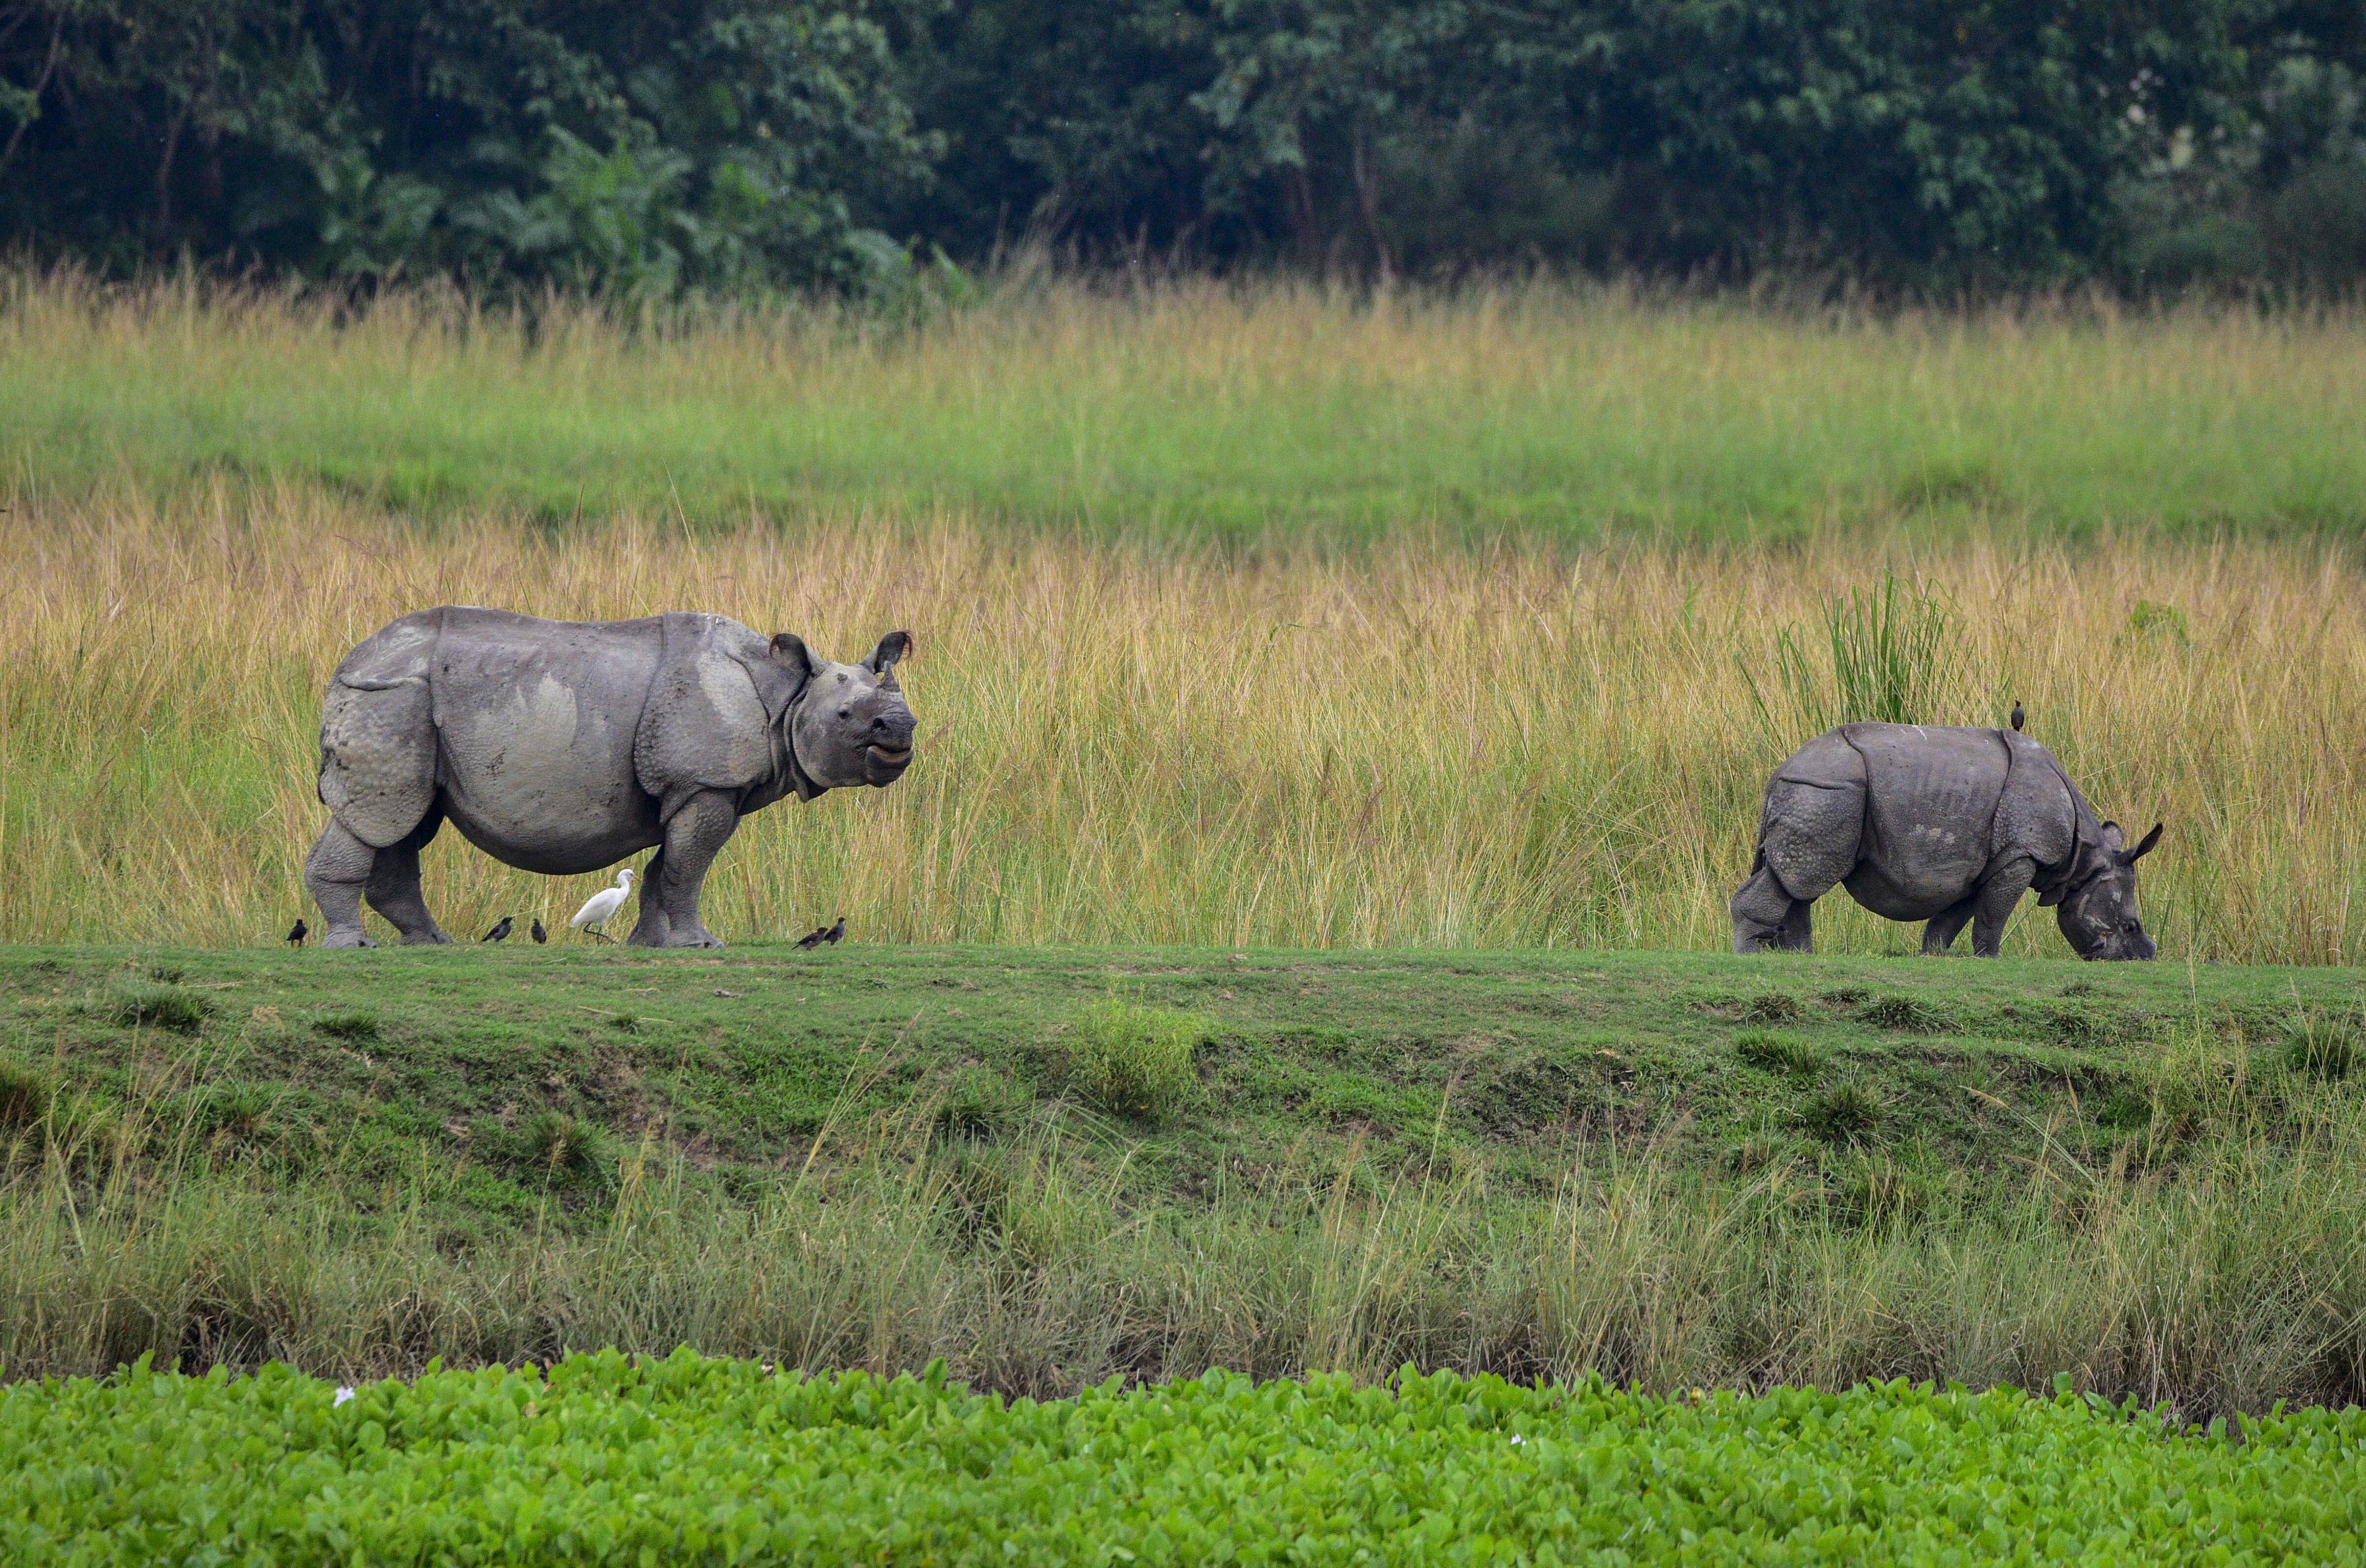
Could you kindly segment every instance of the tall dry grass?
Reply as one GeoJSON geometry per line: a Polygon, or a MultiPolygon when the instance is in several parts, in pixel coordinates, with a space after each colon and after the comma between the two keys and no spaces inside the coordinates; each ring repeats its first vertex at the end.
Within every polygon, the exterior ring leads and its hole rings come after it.
{"type": "MultiPolygon", "coordinates": [[[[157,503],[145,489],[27,510],[0,540],[0,941],[272,942],[305,907],[299,865],[324,816],[313,794],[319,691],[344,651],[398,612],[451,601],[590,619],[710,609],[851,657],[895,626],[918,635],[905,680],[921,721],[919,761],[898,787],[773,807],[743,825],[708,883],[708,922],[729,939],[780,937],[842,908],[865,940],[1098,943],[1723,946],[1767,769],[1804,736],[1775,671],[1786,630],[1816,672],[1823,605],[1893,568],[1937,585],[1954,627],[1933,719],[1995,724],[2017,697],[2100,810],[2169,831],[2143,874],[2143,901],[2166,958],[2337,964],[2366,953],[2366,582],[2338,553],[2104,537],[2084,545],[1832,538],[1758,550],[1463,548],[1399,539],[1358,554],[1092,544],[975,526],[957,513],[707,534],[651,519],[569,534],[488,516],[417,528],[310,489],[266,486],[157,503]]],[[[551,881],[501,868],[447,830],[428,854],[429,899],[449,929],[468,934],[506,913],[564,915],[595,880],[551,881]]],[[[1826,945],[1862,952],[1912,943],[1835,897],[1818,911],[1826,945]]],[[[2049,918],[2025,904],[2009,950],[2064,954],[2049,918]]]]}

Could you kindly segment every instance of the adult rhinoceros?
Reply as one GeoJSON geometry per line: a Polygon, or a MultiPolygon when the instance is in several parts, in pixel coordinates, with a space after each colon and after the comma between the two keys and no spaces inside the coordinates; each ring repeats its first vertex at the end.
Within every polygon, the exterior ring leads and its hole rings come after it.
{"type": "Polygon", "coordinates": [[[2158,823],[2134,849],[2125,848],[2118,823],[2100,821],[2048,749],[2022,734],[1997,730],[1856,722],[1810,740],[1776,770],[1765,791],[1752,873],[1730,902],[1736,951],[1812,948],[1810,905],[1838,882],[1864,907],[1896,921],[1927,920],[1924,953],[1944,953],[1969,921],[1977,956],[1996,957],[2009,915],[2023,894],[2034,887],[2075,951],[2090,959],[2151,959],[2157,950],[2136,914],[2133,866],[2159,841],[2158,823]]]}
{"type": "Polygon", "coordinates": [[[890,633],[859,666],[821,660],[791,633],[765,637],[723,616],[684,612],[615,622],[563,622],[470,607],[445,607],[400,617],[355,648],[336,670],[324,699],[318,794],[332,816],[307,859],[305,879],[326,920],[325,946],[367,946],[358,907],[363,897],[411,943],[448,942],[422,898],[418,854],[447,818],[477,846],[511,866],[553,875],[596,870],[652,845],[631,943],[659,946],[720,946],[698,915],[703,877],[741,817],[792,792],[807,801],[830,788],[891,785],[908,767],[915,722],[893,672],[911,644],[907,633],[890,633]]]}

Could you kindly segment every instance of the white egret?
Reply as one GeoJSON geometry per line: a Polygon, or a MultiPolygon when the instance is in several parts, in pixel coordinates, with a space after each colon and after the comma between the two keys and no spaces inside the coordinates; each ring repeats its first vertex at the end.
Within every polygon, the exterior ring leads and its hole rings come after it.
{"type": "Polygon", "coordinates": [[[587,934],[604,941],[612,940],[597,928],[619,909],[628,895],[634,870],[628,867],[619,870],[616,886],[600,891],[588,900],[569,921],[570,927],[587,930],[587,934]]]}

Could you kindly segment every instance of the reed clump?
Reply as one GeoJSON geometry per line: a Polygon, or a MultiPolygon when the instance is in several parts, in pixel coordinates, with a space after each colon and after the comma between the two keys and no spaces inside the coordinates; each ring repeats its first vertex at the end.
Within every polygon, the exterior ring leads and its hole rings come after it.
{"type": "MultiPolygon", "coordinates": [[[[1835,535],[1783,549],[1493,546],[1403,538],[1353,554],[1020,536],[957,514],[704,532],[653,516],[569,534],[496,513],[428,528],[306,487],[166,504],[140,492],[31,510],[0,538],[0,942],[275,943],[305,905],[300,864],[325,815],[315,796],[319,693],[343,653],[398,613],[450,601],[590,620],[711,609],[847,656],[898,626],[918,635],[905,681],[920,721],[918,762],[900,785],[773,807],[743,825],[708,880],[708,923],[734,941],[794,935],[827,908],[867,940],[1305,946],[1584,945],[1718,948],[1729,940],[1725,902],[1748,869],[1763,780],[1812,720],[1796,693],[1842,692],[1833,607],[1895,579],[1947,609],[1945,656],[1894,675],[1929,720],[2000,725],[2016,699],[2099,810],[2169,832],[2142,871],[2144,913],[2169,959],[2344,964],[2366,953],[2366,576],[2339,550],[2103,536],[2079,545],[1979,537],[1949,543],[1835,535]]],[[[426,854],[430,902],[455,931],[535,911],[555,926],[604,878],[554,881],[500,868],[446,830],[426,854]]],[[[1915,935],[1831,899],[1819,912],[1819,943],[1834,951],[1911,951],[1915,935]]],[[[2066,953],[2047,916],[2027,904],[2005,939],[2009,953],[2066,953]]]]}

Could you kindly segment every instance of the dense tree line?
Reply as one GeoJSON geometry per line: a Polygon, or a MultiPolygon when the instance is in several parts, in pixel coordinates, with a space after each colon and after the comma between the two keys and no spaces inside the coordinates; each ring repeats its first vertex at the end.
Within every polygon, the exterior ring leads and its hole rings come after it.
{"type": "Polygon", "coordinates": [[[1410,276],[1532,263],[1741,279],[1774,270],[1940,290],[2108,279],[2131,287],[2266,282],[2342,287],[2366,272],[2366,8],[2354,0],[0,0],[0,237],[19,252],[121,272],[186,256],[210,267],[355,280],[432,276],[622,290],[892,289],[939,251],[965,263],[1027,242],[1089,260],[1275,264],[1410,276]]]}

